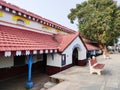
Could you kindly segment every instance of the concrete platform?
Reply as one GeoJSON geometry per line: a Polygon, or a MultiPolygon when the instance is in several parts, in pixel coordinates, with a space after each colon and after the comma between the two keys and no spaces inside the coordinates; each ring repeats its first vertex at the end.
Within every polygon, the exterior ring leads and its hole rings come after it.
{"type": "MultiPolygon", "coordinates": [[[[103,56],[101,56],[97,57],[98,62],[103,63],[105,64],[104,71],[103,69],[102,75],[90,74],[89,70],[89,66],[88,65],[84,67],[79,66],[75,66],[61,72],[51,76],[50,77],[58,79],[60,79],[60,82],[56,83],[58,84],[46,90],[120,90],[120,54],[111,54],[111,59],[104,59],[103,56]]],[[[27,75],[23,75],[25,76],[18,77],[4,81],[0,81],[0,90],[26,90],[25,88],[25,84],[27,79],[27,75]]],[[[43,88],[44,84],[50,80],[48,79],[50,79],[48,75],[41,73],[35,73],[37,74],[33,74],[32,80],[35,84],[33,88],[30,90],[41,90],[39,89],[43,88]]]]}
{"type": "Polygon", "coordinates": [[[91,75],[89,71],[89,67],[88,65],[85,67],[75,66],[70,68],[66,70],[51,76],[51,77],[56,78],[64,79],[64,81],[49,89],[47,90],[120,90],[120,54],[111,54],[111,59],[104,59],[103,56],[101,56],[97,57],[98,62],[106,64],[105,65],[105,66],[103,70],[102,75],[92,74],[91,75]]]}

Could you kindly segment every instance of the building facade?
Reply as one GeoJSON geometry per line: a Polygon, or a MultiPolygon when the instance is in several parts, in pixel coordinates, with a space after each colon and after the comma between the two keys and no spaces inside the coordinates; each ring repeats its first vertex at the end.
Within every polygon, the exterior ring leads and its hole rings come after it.
{"type": "Polygon", "coordinates": [[[0,80],[27,73],[30,68],[33,72],[37,71],[42,72],[44,72],[50,75],[58,72],[68,68],[74,65],[84,66],[86,63],[87,50],[85,45],[78,32],[75,31],[63,26],[59,24],[44,18],[40,16],[20,8],[14,5],[7,3],[6,2],[1,0],[0,3],[0,80]],[[32,68],[28,67],[28,65],[32,65],[32,68]],[[32,61],[29,63],[30,59],[32,61]],[[32,57],[32,60],[29,58],[32,57]]]}

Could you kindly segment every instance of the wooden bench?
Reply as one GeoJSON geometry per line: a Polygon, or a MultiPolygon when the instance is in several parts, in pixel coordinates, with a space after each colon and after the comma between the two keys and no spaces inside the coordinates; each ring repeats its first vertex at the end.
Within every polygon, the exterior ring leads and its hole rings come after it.
{"type": "Polygon", "coordinates": [[[106,65],[104,64],[98,63],[96,59],[91,59],[89,60],[90,72],[91,74],[96,73],[99,75],[101,75],[101,71],[102,71],[104,66],[106,65]]]}

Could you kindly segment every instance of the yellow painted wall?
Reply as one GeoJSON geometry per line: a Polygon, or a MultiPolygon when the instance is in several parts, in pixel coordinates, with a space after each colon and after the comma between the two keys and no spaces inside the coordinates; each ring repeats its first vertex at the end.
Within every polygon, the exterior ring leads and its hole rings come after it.
{"type": "Polygon", "coordinates": [[[29,25],[30,24],[30,20],[20,16],[14,15],[12,18],[13,21],[17,21],[19,19],[23,20],[25,23],[29,25]]]}
{"type": "Polygon", "coordinates": [[[3,13],[4,12],[0,11],[0,17],[3,17],[3,13]]]}
{"type": "Polygon", "coordinates": [[[58,29],[56,29],[57,34],[58,33],[63,32],[58,29]]]}
{"type": "Polygon", "coordinates": [[[49,29],[47,30],[52,30],[52,27],[46,25],[42,25],[42,28],[49,29]]]}

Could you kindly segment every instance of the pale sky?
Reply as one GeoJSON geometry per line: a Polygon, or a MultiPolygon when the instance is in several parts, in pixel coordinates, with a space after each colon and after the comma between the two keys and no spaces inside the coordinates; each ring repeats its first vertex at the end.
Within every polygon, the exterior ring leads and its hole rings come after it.
{"type": "MultiPolygon", "coordinates": [[[[71,24],[69,18],[68,20],[67,16],[70,12],[70,9],[75,7],[77,3],[78,4],[86,0],[3,0],[5,1],[13,4],[19,6],[19,7],[31,12],[32,12],[42,17],[53,21],[69,28],[74,30],[78,31],[76,24],[71,24]]],[[[120,0],[115,0],[119,2],[120,2],[120,0]]]]}

